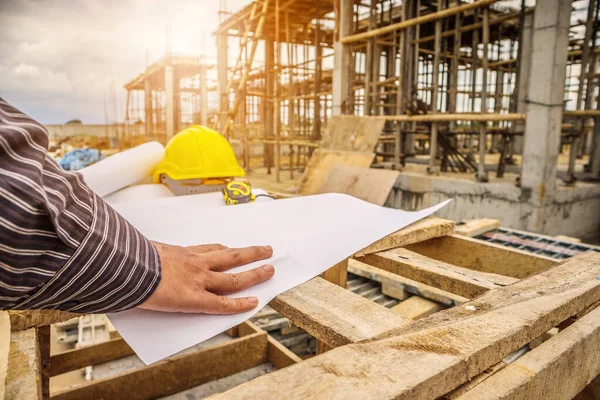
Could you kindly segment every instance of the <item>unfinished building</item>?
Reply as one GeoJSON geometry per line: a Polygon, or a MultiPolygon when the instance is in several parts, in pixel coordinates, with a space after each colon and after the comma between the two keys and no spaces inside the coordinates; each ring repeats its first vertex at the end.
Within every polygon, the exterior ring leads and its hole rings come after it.
{"type": "Polygon", "coordinates": [[[600,219],[600,159],[598,83],[599,71],[598,2],[554,0],[536,4],[492,0],[431,2],[426,0],[366,1],[258,0],[225,19],[217,32],[220,111],[216,127],[241,148],[245,167],[249,167],[254,155],[280,181],[282,171],[301,172],[327,129],[334,129],[331,116],[353,114],[369,121],[386,120],[377,143],[372,167],[402,170],[387,205],[416,210],[449,197],[457,200],[443,212],[445,217],[460,220],[484,216],[502,219],[505,226],[550,234],[564,233],[584,237],[597,230],[600,219]]]}

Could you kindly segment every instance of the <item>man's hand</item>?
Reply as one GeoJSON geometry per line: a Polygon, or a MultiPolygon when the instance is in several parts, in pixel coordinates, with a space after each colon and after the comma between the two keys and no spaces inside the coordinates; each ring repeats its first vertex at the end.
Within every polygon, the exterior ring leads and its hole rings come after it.
{"type": "Polygon", "coordinates": [[[233,314],[248,311],[256,307],[258,303],[257,297],[233,298],[223,296],[234,293],[269,279],[275,274],[273,266],[267,265],[244,272],[227,274],[222,272],[235,267],[271,257],[273,253],[271,247],[261,247],[257,246],[237,249],[226,247],[218,244],[183,247],[173,246],[154,242],[160,256],[162,267],[162,279],[154,293],[139,307],[159,311],[216,314],[233,314]]]}

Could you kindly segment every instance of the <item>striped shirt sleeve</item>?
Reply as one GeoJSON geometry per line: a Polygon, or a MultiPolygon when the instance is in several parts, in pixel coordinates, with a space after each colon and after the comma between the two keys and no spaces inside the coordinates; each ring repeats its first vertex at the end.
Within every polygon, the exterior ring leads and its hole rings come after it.
{"type": "Polygon", "coordinates": [[[161,272],[160,260],[155,246],[87,187],[80,174],[63,171],[47,153],[48,133],[44,127],[19,111],[0,98],[0,309],[56,309],[83,313],[121,311],[140,305],[151,295],[160,282],[161,272]]]}

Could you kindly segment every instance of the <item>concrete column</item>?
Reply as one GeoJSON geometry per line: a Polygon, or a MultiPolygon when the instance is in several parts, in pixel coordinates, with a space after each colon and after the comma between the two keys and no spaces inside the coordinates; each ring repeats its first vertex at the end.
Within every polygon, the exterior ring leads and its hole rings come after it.
{"type": "MultiPolygon", "coordinates": [[[[544,0],[544,7],[536,7],[533,26],[533,38],[531,52],[531,73],[529,78],[528,95],[531,102],[527,104],[527,115],[521,181],[523,197],[536,207],[544,206],[554,199],[558,150],[561,131],[563,94],[566,71],[568,36],[571,10],[571,0],[544,0]]],[[[537,215],[530,219],[528,228],[534,231],[542,231],[544,220],[543,209],[537,209],[537,215]]]]}
{"type": "Polygon", "coordinates": [[[153,117],[152,93],[151,84],[149,79],[144,79],[144,102],[145,124],[145,135],[149,135],[153,130],[153,117]]]}
{"type": "Polygon", "coordinates": [[[207,79],[207,69],[205,65],[202,65],[200,71],[200,121],[201,125],[206,126],[208,123],[208,102],[207,79]]]}
{"type": "Polygon", "coordinates": [[[165,112],[166,128],[166,132],[167,140],[173,136],[175,132],[175,107],[174,84],[174,73],[173,66],[167,65],[164,70],[165,78],[165,84],[166,106],[165,112]]]}
{"type": "MultiPolygon", "coordinates": [[[[533,29],[533,25],[534,13],[524,15],[523,38],[522,43],[518,44],[523,47],[520,56],[520,72],[517,77],[517,85],[518,95],[516,113],[526,113],[527,104],[524,100],[528,97],[529,83],[531,68],[533,29]]],[[[521,135],[514,138],[513,149],[513,154],[522,154],[523,152],[524,139],[521,135]]],[[[523,131],[525,128],[525,122],[520,121],[513,124],[515,131],[523,131]]]]}
{"type": "Polygon", "coordinates": [[[219,111],[217,129],[222,132],[227,120],[227,112],[229,108],[229,103],[227,99],[228,71],[227,32],[221,32],[216,35],[217,45],[217,68],[218,80],[219,100],[220,104],[219,111]]]}
{"type": "Polygon", "coordinates": [[[332,99],[332,111],[333,115],[348,113],[352,114],[354,110],[349,110],[349,105],[352,101],[352,85],[354,66],[351,47],[341,43],[340,39],[353,33],[353,16],[354,12],[353,5],[353,0],[340,0],[340,5],[338,23],[338,36],[334,42],[334,65],[333,76],[332,99]]]}

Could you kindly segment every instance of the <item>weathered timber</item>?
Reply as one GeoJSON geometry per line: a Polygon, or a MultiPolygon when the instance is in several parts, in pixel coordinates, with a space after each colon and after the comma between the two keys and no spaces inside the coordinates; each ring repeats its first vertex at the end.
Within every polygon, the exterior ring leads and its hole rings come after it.
{"type": "Polygon", "coordinates": [[[54,376],[88,366],[91,366],[136,354],[122,338],[109,340],[109,341],[78,349],[71,350],[54,355],[50,359],[50,376],[54,376]]]}
{"type": "Polygon", "coordinates": [[[486,292],[491,289],[516,283],[518,279],[510,277],[467,269],[426,257],[406,249],[395,249],[364,256],[364,262],[379,268],[452,293],[469,298],[473,298],[486,292]]]}
{"type": "Polygon", "coordinates": [[[587,386],[594,378],[600,374],[600,354],[597,350],[600,346],[600,308],[597,308],[570,326],[505,368],[493,375],[458,398],[462,400],[489,399],[543,399],[548,400],[571,399],[587,386]]]}
{"type": "Polygon", "coordinates": [[[16,331],[28,329],[34,327],[44,326],[66,321],[73,318],[81,316],[82,314],[53,310],[25,311],[18,310],[14,311],[9,311],[10,322],[12,331],[16,331]]]}
{"type": "Polygon", "coordinates": [[[454,222],[449,220],[442,219],[434,217],[429,217],[423,219],[408,226],[383,238],[355,254],[357,257],[367,254],[374,253],[394,248],[401,247],[420,242],[430,239],[450,235],[454,232],[454,222]]]}
{"type": "Polygon", "coordinates": [[[292,321],[296,325],[302,328],[329,346],[336,347],[364,340],[406,323],[406,319],[382,306],[331,283],[317,277],[301,285],[282,293],[269,303],[270,306],[292,321]]]}
{"type": "Polygon", "coordinates": [[[401,399],[434,398],[441,396],[501,361],[505,356],[518,349],[570,316],[576,314],[600,299],[600,280],[596,279],[600,268],[600,254],[588,252],[572,258],[562,264],[510,286],[492,290],[467,304],[442,311],[388,333],[386,339],[344,346],[299,364],[249,382],[222,394],[216,398],[245,398],[318,397],[331,399],[342,398],[397,398],[401,399]]]}
{"type": "Polygon", "coordinates": [[[496,229],[500,227],[500,220],[494,219],[487,219],[475,219],[467,221],[462,224],[457,224],[455,227],[455,233],[463,236],[472,237],[478,236],[482,234],[496,229]]]}
{"type": "Polygon", "coordinates": [[[30,328],[25,330],[14,331],[10,333],[10,342],[4,399],[9,400],[32,399],[43,399],[43,377],[41,352],[40,343],[40,333],[37,328],[30,328]]]}
{"type": "Polygon", "coordinates": [[[468,301],[470,299],[441,290],[381,269],[350,258],[349,263],[348,271],[354,274],[388,285],[397,287],[411,294],[419,296],[442,304],[448,306],[458,305],[468,301]]]}
{"type": "Polygon", "coordinates": [[[267,354],[268,361],[278,369],[281,369],[300,362],[302,361],[302,359],[286,347],[269,335],[268,338],[268,350],[267,348],[268,356],[267,354]]]}
{"type": "Polygon", "coordinates": [[[441,305],[430,300],[422,298],[418,296],[413,296],[403,301],[390,309],[408,319],[415,320],[428,316],[443,309],[441,305]]]}
{"type": "Polygon", "coordinates": [[[556,260],[548,257],[537,255],[514,249],[454,234],[405,246],[410,250],[431,258],[466,268],[522,279],[547,269],[557,264],[556,260]]]}
{"type": "Polygon", "coordinates": [[[65,391],[60,392],[52,396],[52,400],[62,400],[71,399],[75,400],[98,399],[126,399],[130,400],[154,398],[176,393],[182,390],[231,375],[267,362],[268,340],[265,332],[251,334],[228,342],[183,355],[170,358],[145,367],[125,372],[116,376],[99,380],[65,391]]]}

